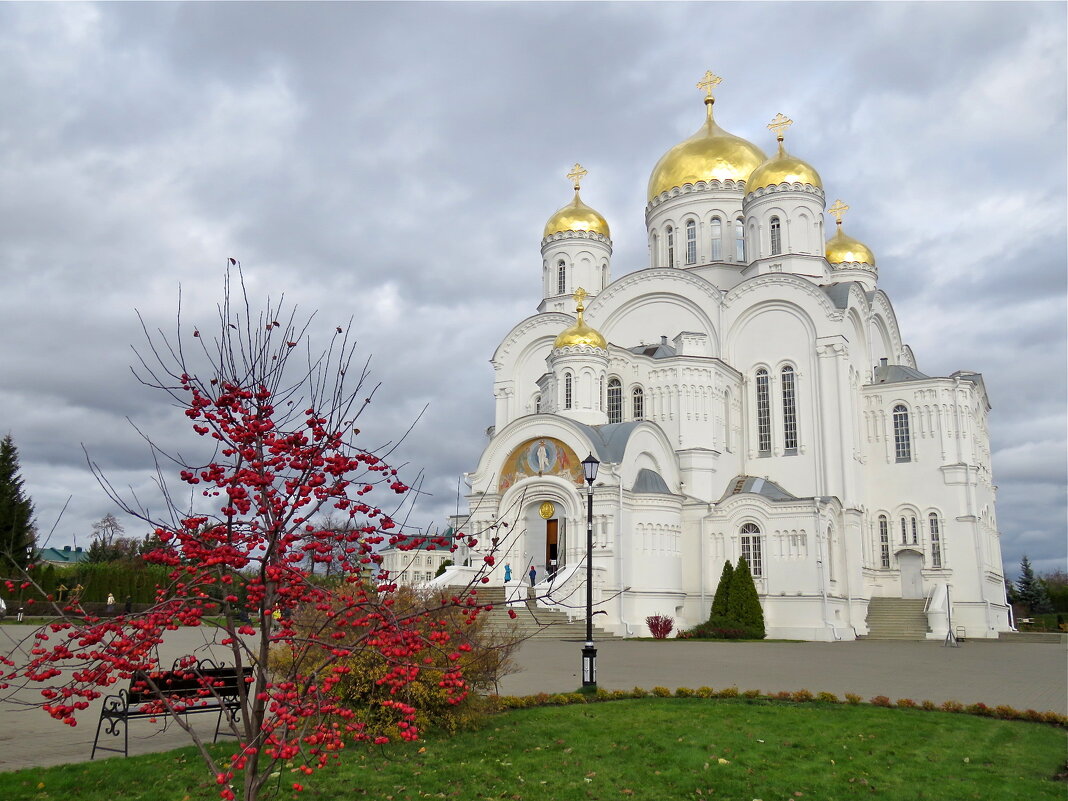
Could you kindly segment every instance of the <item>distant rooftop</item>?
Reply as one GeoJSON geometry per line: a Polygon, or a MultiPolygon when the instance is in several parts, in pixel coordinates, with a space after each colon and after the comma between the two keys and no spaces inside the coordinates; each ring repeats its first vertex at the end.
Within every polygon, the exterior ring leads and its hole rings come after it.
{"type": "Polygon", "coordinates": [[[88,557],[88,552],[80,547],[64,546],[61,548],[45,548],[38,550],[36,559],[42,562],[59,565],[66,564],[72,564],[86,561],[88,557]]]}

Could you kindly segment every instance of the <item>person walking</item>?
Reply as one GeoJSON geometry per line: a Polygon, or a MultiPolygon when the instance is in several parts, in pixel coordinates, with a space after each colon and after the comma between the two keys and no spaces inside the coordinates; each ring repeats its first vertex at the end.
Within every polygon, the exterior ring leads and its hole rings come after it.
{"type": "Polygon", "coordinates": [[[532,565],[529,572],[529,579],[531,587],[535,586],[536,582],[537,573],[536,568],[532,565]]]}
{"type": "Polygon", "coordinates": [[[132,596],[127,595],[125,600],[124,607],[124,614],[129,615],[132,613],[132,596]]]}
{"type": "Polygon", "coordinates": [[[110,592],[109,592],[106,599],[106,613],[110,615],[113,613],[114,607],[116,600],[114,595],[110,592]]]}
{"type": "Polygon", "coordinates": [[[505,564],[504,569],[504,579],[505,583],[509,583],[512,579],[512,572],[510,564],[505,564]]]}

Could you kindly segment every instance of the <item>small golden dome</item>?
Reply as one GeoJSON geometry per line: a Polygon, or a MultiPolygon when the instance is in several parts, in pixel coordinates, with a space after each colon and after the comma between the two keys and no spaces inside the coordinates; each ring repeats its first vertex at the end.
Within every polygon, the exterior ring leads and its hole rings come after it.
{"type": "Polygon", "coordinates": [[[766,161],[753,172],[746,183],[746,194],[759,189],[784,183],[791,184],[795,183],[808,184],[822,189],[822,181],[817,171],[810,165],[804,161],[790,155],[786,152],[780,138],[778,152],[776,156],[766,161]]]}
{"type": "Polygon", "coordinates": [[[543,238],[565,231],[580,231],[600,234],[610,239],[609,227],[604,217],[595,210],[583,203],[576,186],[574,197],[572,201],[554,213],[549,219],[544,228],[543,238]]]}
{"type": "Polygon", "coordinates": [[[826,244],[826,259],[833,264],[848,263],[852,262],[859,263],[866,263],[874,267],[876,263],[873,253],[867,246],[855,239],[844,234],[839,224],[837,232],[826,244]]]}
{"type": "Polygon", "coordinates": [[[842,227],[842,218],[849,207],[843,203],[839,198],[827,211],[836,218],[837,231],[833,237],[826,242],[825,253],[828,262],[832,264],[853,263],[866,263],[875,268],[876,261],[873,253],[867,246],[855,239],[844,234],[842,227]]]}
{"type": "Polygon", "coordinates": [[[706,121],[694,135],[673,147],[664,154],[653,169],[648,185],[648,199],[652,200],[664,191],[701,181],[720,180],[746,181],[755,169],[766,160],[765,154],[753,144],[722,129],[714,120],[712,109],[714,98],[706,97],[706,121]]]}
{"type": "Polygon", "coordinates": [[[554,349],[563,347],[585,345],[607,351],[607,342],[600,333],[585,323],[583,317],[584,306],[583,302],[588,293],[580,286],[574,294],[577,318],[575,324],[561,332],[554,341],[554,349]]]}

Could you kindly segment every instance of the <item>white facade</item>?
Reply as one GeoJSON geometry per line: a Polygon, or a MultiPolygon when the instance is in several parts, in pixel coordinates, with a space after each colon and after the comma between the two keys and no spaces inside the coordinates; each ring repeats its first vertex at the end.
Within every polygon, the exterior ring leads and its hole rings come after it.
{"type": "MultiPolygon", "coordinates": [[[[975,372],[930,378],[918,371],[886,294],[878,289],[875,260],[864,246],[846,238],[856,255],[839,262],[840,247],[825,246],[825,194],[816,171],[781,151],[749,176],[776,175],[777,161],[801,165],[810,177],[747,189],[745,178],[717,178],[728,135],[712,123],[710,98],[707,127],[688,141],[708,156],[708,177],[651,193],[646,212],[650,265],[610,281],[611,241],[595,220],[584,230],[551,231],[542,239],[542,297],[530,299],[537,313],[514,326],[493,354],[495,411],[493,434],[468,482],[470,516],[462,531],[473,534],[503,520],[510,526],[495,544],[485,536],[474,551],[497,554],[491,582],[501,584],[506,563],[517,581],[534,565],[541,580],[551,568],[572,591],[584,580],[586,489],[577,462],[591,452],[602,462],[594,490],[594,591],[603,612],[596,624],[620,635],[647,635],[647,615],[670,614],[680,629],[705,621],[724,561],[747,555],[764,609],[768,636],[820,640],[849,639],[865,634],[868,600],[874,596],[943,598],[949,586],[953,620],[970,637],[992,637],[1009,628],[991,470],[985,386],[975,372]],[[571,294],[581,285],[589,295],[584,321],[607,341],[605,349],[561,334],[576,322],[571,294]]],[[[931,610],[932,637],[945,635],[944,610],[931,610]]],[[[662,160],[653,176],[671,175],[674,148],[662,160]]]]}

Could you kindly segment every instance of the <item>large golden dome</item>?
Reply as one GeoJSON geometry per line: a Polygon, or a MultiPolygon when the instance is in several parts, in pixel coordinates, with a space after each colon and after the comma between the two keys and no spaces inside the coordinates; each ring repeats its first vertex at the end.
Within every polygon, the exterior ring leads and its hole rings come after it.
{"type": "Polygon", "coordinates": [[[676,145],[664,154],[654,168],[650,177],[648,187],[648,197],[650,201],[663,192],[688,184],[716,179],[721,180],[746,181],[757,167],[766,160],[765,154],[753,144],[724,130],[715,122],[712,109],[714,98],[706,96],[706,119],[704,125],[691,137],[676,145]]]}
{"type": "Polygon", "coordinates": [[[843,233],[842,226],[842,217],[849,207],[843,204],[841,200],[837,200],[828,210],[836,219],[837,230],[834,236],[826,242],[825,253],[828,262],[832,264],[853,263],[865,263],[873,267],[877,266],[873,252],[865,245],[859,241],[843,233]]]}
{"type": "Polygon", "coordinates": [[[595,233],[610,238],[609,227],[604,217],[595,210],[583,203],[576,187],[573,200],[555,212],[549,219],[544,228],[543,238],[565,231],[577,231],[595,233]]]}
{"type": "Polygon", "coordinates": [[[793,123],[780,112],[768,127],[777,133],[778,150],[777,154],[760,165],[750,176],[746,183],[746,194],[759,189],[784,183],[789,184],[798,183],[811,185],[822,189],[822,181],[817,171],[806,162],[790,155],[785,151],[783,140],[783,132],[793,123]]]}
{"type": "Polygon", "coordinates": [[[577,318],[575,324],[562,331],[554,341],[554,349],[563,347],[585,345],[607,351],[607,342],[599,332],[586,324],[583,318],[584,306],[583,302],[588,293],[580,286],[573,295],[577,305],[576,310],[577,318]]]}

